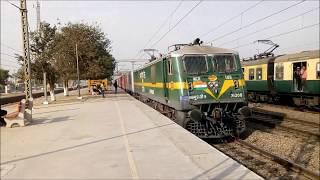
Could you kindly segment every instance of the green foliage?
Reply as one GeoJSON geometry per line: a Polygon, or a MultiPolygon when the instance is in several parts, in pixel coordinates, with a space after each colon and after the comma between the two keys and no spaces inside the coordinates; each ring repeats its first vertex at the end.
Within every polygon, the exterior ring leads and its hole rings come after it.
{"type": "Polygon", "coordinates": [[[101,30],[99,27],[80,23],[81,24],[72,24],[70,23],[65,26],[61,28],[61,32],[57,36],[54,51],[55,52],[54,56],[56,60],[56,64],[60,72],[64,75],[63,78],[64,80],[77,78],[76,59],[76,55],[75,48],[77,43],[78,50],[78,54],[80,75],[80,79],[97,79],[110,78],[113,72],[115,65],[115,61],[110,52],[111,47],[110,44],[110,40],[106,38],[105,34],[101,30]]]}
{"type": "Polygon", "coordinates": [[[32,77],[38,79],[42,80],[43,78],[43,73],[46,72],[47,74],[47,79],[49,84],[52,85],[57,81],[59,73],[55,67],[55,62],[53,56],[53,49],[55,42],[57,28],[54,26],[51,27],[49,23],[43,22],[42,23],[41,21],[39,33],[38,31],[32,32],[30,34],[31,39],[30,48],[31,54],[33,58],[32,59],[31,65],[32,77]]]}
{"type": "Polygon", "coordinates": [[[12,75],[18,79],[22,80],[23,83],[25,75],[25,74],[23,66],[19,68],[15,74],[12,75]]]}
{"type": "Polygon", "coordinates": [[[9,70],[5,70],[1,68],[0,69],[0,83],[1,85],[5,85],[7,80],[10,76],[9,74],[9,70]]]}
{"type": "MultiPolygon", "coordinates": [[[[46,72],[49,84],[52,85],[59,79],[64,80],[77,79],[76,53],[75,48],[77,43],[78,50],[78,54],[80,75],[80,79],[100,79],[109,78],[113,75],[113,71],[115,67],[115,60],[110,53],[111,48],[110,41],[98,26],[89,25],[81,23],[79,24],[74,24],[70,23],[63,26],[58,30],[56,26],[52,26],[48,23],[42,22],[40,26],[40,32],[31,32],[30,36],[31,70],[32,78],[43,80],[43,72],[46,72]]],[[[16,74],[16,77],[23,79],[24,77],[24,71],[22,66],[16,74]]],[[[17,54],[16,58],[23,67],[23,57],[17,54]]]]}

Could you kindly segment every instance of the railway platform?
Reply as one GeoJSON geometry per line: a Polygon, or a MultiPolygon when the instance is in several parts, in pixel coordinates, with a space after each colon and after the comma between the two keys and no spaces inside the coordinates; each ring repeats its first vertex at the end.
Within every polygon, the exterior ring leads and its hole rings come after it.
{"type": "Polygon", "coordinates": [[[206,143],[145,104],[124,93],[117,94],[107,94],[106,98],[96,97],[88,98],[84,101],[68,103],[66,102],[46,105],[36,104],[33,115],[33,121],[31,125],[20,128],[1,128],[1,179],[47,179],[51,178],[72,179],[199,179],[262,179],[261,177],[206,143]]]}

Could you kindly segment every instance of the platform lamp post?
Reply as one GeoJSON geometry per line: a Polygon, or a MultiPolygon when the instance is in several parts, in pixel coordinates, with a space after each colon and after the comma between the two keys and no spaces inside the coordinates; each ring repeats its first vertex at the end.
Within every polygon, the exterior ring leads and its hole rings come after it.
{"type": "Polygon", "coordinates": [[[78,54],[77,43],[76,45],[76,54],[77,68],[77,78],[78,78],[77,82],[78,80],[77,85],[78,91],[78,95],[77,99],[82,99],[81,95],[80,94],[80,78],[79,69],[78,54]]]}

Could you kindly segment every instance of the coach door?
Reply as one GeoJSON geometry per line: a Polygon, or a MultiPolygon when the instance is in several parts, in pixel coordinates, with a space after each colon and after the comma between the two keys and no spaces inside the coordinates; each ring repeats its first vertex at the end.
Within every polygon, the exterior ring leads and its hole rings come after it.
{"type": "Polygon", "coordinates": [[[268,88],[271,94],[275,93],[274,80],[274,57],[272,60],[271,58],[268,62],[267,69],[268,67],[267,72],[267,80],[268,88]]]}
{"type": "Polygon", "coordinates": [[[166,100],[166,103],[169,99],[168,83],[168,59],[170,60],[170,58],[165,58],[163,60],[163,72],[165,72],[161,74],[163,74],[163,80],[164,96],[166,100]]]}
{"type": "Polygon", "coordinates": [[[304,92],[305,90],[307,75],[307,62],[297,62],[292,64],[292,78],[293,76],[291,83],[292,81],[292,91],[297,92],[304,92]]]}

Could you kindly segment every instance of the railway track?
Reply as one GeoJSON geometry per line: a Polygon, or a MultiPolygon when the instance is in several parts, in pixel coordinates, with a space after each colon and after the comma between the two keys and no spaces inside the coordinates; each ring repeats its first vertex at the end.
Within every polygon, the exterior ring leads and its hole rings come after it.
{"type": "Polygon", "coordinates": [[[230,143],[216,144],[210,144],[229,156],[244,165],[258,174],[263,177],[269,179],[275,178],[279,179],[290,179],[294,178],[305,179],[319,179],[320,177],[319,172],[313,172],[298,164],[289,160],[276,155],[266,151],[254,145],[240,139],[238,139],[230,143]]]}
{"type": "Polygon", "coordinates": [[[291,110],[295,111],[304,112],[315,114],[319,114],[320,110],[319,108],[313,108],[315,107],[311,108],[306,106],[301,106],[299,107],[290,105],[278,104],[262,103],[264,102],[260,103],[262,102],[256,103],[257,102],[253,102],[249,103],[249,106],[256,107],[261,107],[259,106],[266,107],[273,107],[284,110],[291,110]]]}
{"type": "MultiPolygon", "coordinates": [[[[223,142],[222,144],[214,144],[207,142],[225,154],[236,160],[258,174],[263,177],[269,179],[293,179],[297,178],[302,179],[319,179],[319,172],[313,172],[309,170],[303,165],[298,164],[288,159],[278,156],[277,155],[266,151],[256,146],[245,141],[239,139],[230,143],[223,142]]],[[[279,123],[283,119],[284,115],[280,113],[259,113],[265,120],[269,119],[270,123],[275,124],[279,123]],[[265,117],[266,114],[269,117],[265,117]],[[270,121],[272,119],[275,121],[270,121]]],[[[160,111],[156,108],[157,110],[171,119],[174,118],[164,111],[160,111]]],[[[155,108],[151,103],[145,103],[154,108],[155,108]]],[[[302,163],[299,160],[298,163],[302,163]]],[[[293,133],[296,134],[296,131],[293,133]]],[[[288,130],[287,128],[284,129],[288,130]]]]}
{"type": "MultiPolygon", "coordinates": [[[[2,106],[3,105],[9,105],[13,103],[16,103],[22,100],[23,99],[25,99],[25,94],[20,94],[18,95],[6,97],[1,97],[0,105],[2,106]]],[[[32,96],[34,98],[38,98],[44,96],[44,92],[35,92],[37,93],[33,93],[32,96]]],[[[55,90],[55,92],[56,94],[64,92],[63,91],[63,89],[59,89],[55,90]]],[[[50,96],[50,92],[48,90],[47,95],[50,96]]]]}
{"type": "Polygon", "coordinates": [[[252,117],[250,118],[250,122],[258,123],[282,130],[291,132],[296,134],[300,136],[308,137],[312,136],[319,139],[320,137],[319,127],[320,127],[318,123],[307,121],[306,121],[299,119],[286,118],[284,114],[276,112],[274,112],[258,109],[252,108],[252,117]]]}
{"type": "MultiPolygon", "coordinates": [[[[1,97],[0,105],[2,106],[6,106],[17,103],[18,102],[22,100],[23,99],[25,99],[25,94],[18,94],[20,95],[5,97],[1,97]]],[[[33,93],[32,96],[34,98],[38,98],[44,96],[44,92],[35,92],[37,93],[33,93]]],[[[63,93],[64,91],[64,89],[58,89],[54,90],[55,94],[63,93]]],[[[69,88],[69,91],[73,91],[77,89],[69,88]]],[[[50,92],[48,90],[47,95],[50,96],[50,92]]]]}

